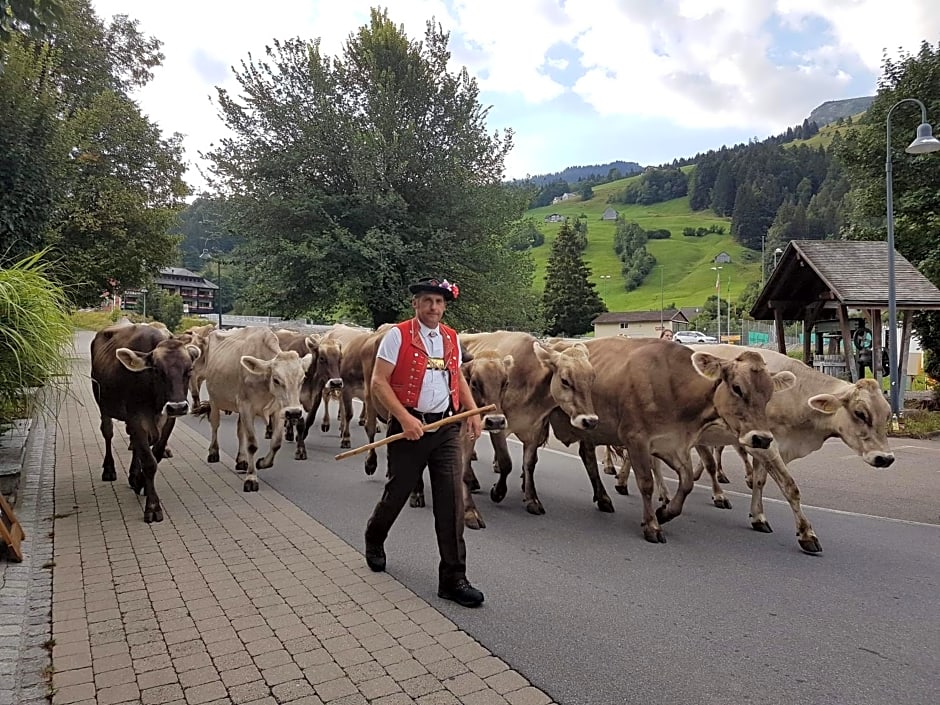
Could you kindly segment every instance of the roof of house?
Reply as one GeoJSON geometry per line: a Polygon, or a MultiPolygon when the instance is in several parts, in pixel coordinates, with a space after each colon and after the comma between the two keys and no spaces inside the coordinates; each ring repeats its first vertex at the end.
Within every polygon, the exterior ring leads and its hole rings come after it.
{"type": "MultiPolygon", "coordinates": [[[[839,307],[885,309],[888,305],[888,244],[882,241],[796,240],[790,242],[759,295],[751,311],[753,318],[761,320],[773,319],[775,308],[785,320],[801,319],[806,307],[818,303],[827,308],[839,307]]],[[[940,291],[904,257],[895,252],[896,305],[899,310],[940,310],[940,291]]]]}
{"type": "Polygon", "coordinates": [[[219,289],[218,285],[210,281],[186,268],[172,267],[160,269],[160,275],[155,278],[155,283],[171,286],[177,286],[184,282],[191,285],[195,288],[212,289],[219,289]]]}
{"type": "Polygon", "coordinates": [[[601,324],[624,323],[634,323],[659,322],[660,320],[669,321],[688,322],[688,320],[682,312],[675,309],[667,309],[662,311],[658,310],[650,311],[612,312],[604,313],[595,318],[592,322],[593,325],[601,324]]]}

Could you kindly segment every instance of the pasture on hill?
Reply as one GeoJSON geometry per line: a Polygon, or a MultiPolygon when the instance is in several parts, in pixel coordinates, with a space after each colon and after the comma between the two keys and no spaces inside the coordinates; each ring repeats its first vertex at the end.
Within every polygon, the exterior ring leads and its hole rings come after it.
{"type": "Polygon", "coordinates": [[[846,123],[841,124],[831,123],[820,128],[818,133],[808,139],[802,140],[795,140],[784,145],[786,147],[806,146],[811,147],[824,147],[828,149],[836,134],[843,138],[850,137],[857,128],[857,123],[865,113],[859,113],[851,117],[852,122],[850,124],[846,123]]]}
{"type": "Polygon", "coordinates": [[[687,196],[648,206],[607,203],[608,194],[621,190],[640,176],[631,177],[593,187],[594,197],[586,202],[576,199],[527,211],[526,216],[535,219],[546,239],[544,244],[530,251],[536,264],[535,287],[541,292],[552,244],[562,224],[544,222],[545,216],[555,213],[574,219],[583,214],[587,216],[588,242],[584,258],[592,273],[591,279],[610,311],[659,310],[661,301],[660,269],[662,265],[662,301],[665,306],[700,306],[717,291],[714,258],[723,251],[730,255],[732,263],[721,265],[721,298],[727,300],[729,275],[731,300],[736,300],[747,284],[760,280],[760,254],[738,245],[730,236],[730,219],[716,216],[710,211],[692,212],[687,196]],[[601,215],[609,205],[630,221],[634,221],[647,230],[667,228],[673,235],[667,240],[650,240],[645,247],[657,259],[657,267],[652,270],[640,287],[630,292],[624,292],[620,261],[613,248],[615,221],[601,221],[601,215]],[[701,237],[687,237],[682,234],[684,227],[706,228],[712,225],[724,226],[725,234],[711,234],[701,237]]]}

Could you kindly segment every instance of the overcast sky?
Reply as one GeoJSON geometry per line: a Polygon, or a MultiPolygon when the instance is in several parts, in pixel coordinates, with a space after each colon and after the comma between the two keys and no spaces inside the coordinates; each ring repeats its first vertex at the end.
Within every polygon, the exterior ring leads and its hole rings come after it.
{"type": "MultiPolygon", "coordinates": [[[[557,171],[567,166],[623,160],[654,165],[753,137],[763,138],[800,122],[823,101],[874,94],[884,49],[894,58],[900,49],[916,52],[923,38],[935,43],[940,36],[940,15],[929,0],[500,0],[385,0],[391,18],[415,38],[423,36],[425,22],[433,16],[450,32],[454,69],[464,66],[479,80],[483,105],[491,106],[490,127],[515,129],[515,147],[507,162],[508,178],[557,171]]],[[[166,57],[153,82],[136,95],[143,109],[167,133],[182,132],[190,165],[187,179],[198,190],[204,183],[197,170],[198,154],[223,131],[210,99],[217,84],[237,92],[231,68],[251,53],[258,57],[272,38],[321,38],[324,53],[337,55],[349,34],[368,21],[369,0],[164,0],[160,3],[125,0],[92,0],[99,15],[127,14],[140,21],[141,30],[162,40],[166,57]]]]}

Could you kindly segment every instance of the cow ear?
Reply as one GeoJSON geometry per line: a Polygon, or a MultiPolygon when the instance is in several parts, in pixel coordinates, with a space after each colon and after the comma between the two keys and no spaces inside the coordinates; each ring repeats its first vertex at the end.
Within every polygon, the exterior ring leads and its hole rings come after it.
{"type": "Polygon", "coordinates": [[[708,379],[713,380],[717,380],[721,378],[722,374],[722,360],[714,355],[701,351],[697,351],[693,353],[691,360],[693,367],[699,374],[708,379]]]}
{"type": "Polygon", "coordinates": [[[512,367],[514,363],[514,359],[512,355],[507,355],[501,360],[506,370],[509,371],[512,367]]]}
{"type": "Polygon", "coordinates": [[[201,355],[201,351],[200,348],[194,345],[186,345],[185,348],[194,363],[201,355]]]}
{"type": "Polygon", "coordinates": [[[813,409],[821,413],[828,414],[835,414],[842,405],[842,403],[835,395],[823,393],[814,396],[807,399],[807,404],[813,409]]]}
{"type": "Polygon", "coordinates": [[[269,368],[269,364],[268,362],[255,357],[245,355],[240,358],[240,365],[250,373],[256,375],[263,375],[267,374],[269,368]]]}
{"type": "Polygon", "coordinates": [[[305,344],[310,353],[317,354],[322,337],[317,334],[309,334],[305,339],[305,344]]]}
{"type": "Polygon", "coordinates": [[[777,392],[783,391],[789,389],[794,386],[796,379],[795,375],[791,372],[787,371],[781,371],[772,375],[772,379],[774,386],[774,391],[777,392]]]}
{"type": "Polygon", "coordinates": [[[123,364],[125,368],[133,372],[140,372],[152,367],[152,359],[149,353],[145,354],[137,352],[127,348],[117,348],[116,355],[119,361],[123,364]]]}
{"type": "Polygon", "coordinates": [[[312,364],[314,358],[312,354],[309,353],[302,358],[301,358],[300,362],[303,369],[305,373],[308,371],[312,364]]]}
{"type": "Polygon", "coordinates": [[[472,369],[473,361],[463,363],[460,368],[464,378],[469,384],[471,380],[472,369]]]}
{"type": "Polygon", "coordinates": [[[533,348],[537,358],[541,364],[553,370],[556,368],[555,362],[557,357],[560,353],[547,347],[539,341],[535,341],[533,344],[533,348]]]}

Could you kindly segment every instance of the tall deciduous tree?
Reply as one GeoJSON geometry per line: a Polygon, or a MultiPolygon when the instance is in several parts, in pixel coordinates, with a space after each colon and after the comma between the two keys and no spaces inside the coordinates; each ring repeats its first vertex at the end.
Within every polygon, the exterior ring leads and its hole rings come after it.
{"type": "Polygon", "coordinates": [[[566,219],[552,245],[552,251],[547,265],[546,282],[542,300],[547,335],[581,335],[591,330],[593,318],[608,310],[590,281],[590,270],[584,261],[573,230],[566,219]]]}
{"type": "Polygon", "coordinates": [[[495,325],[523,324],[511,297],[531,287],[532,266],[526,255],[509,248],[510,224],[524,212],[526,193],[501,185],[505,157],[512,145],[511,133],[488,134],[485,123],[487,111],[479,104],[477,83],[464,70],[454,73],[449,68],[448,35],[429,22],[423,42],[413,41],[384,12],[373,10],[370,23],[351,35],[339,57],[323,56],[318,41],[274,41],[262,61],[249,56],[236,73],[241,96],[218,89],[219,114],[233,134],[209,153],[218,186],[231,196],[232,228],[247,241],[239,251],[254,277],[247,296],[257,305],[267,304],[285,315],[305,314],[330,315],[340,307],[363,305],[373,325],[397,319],[407,310],[406,284],[415,277],[442,275],[461,284],[461,297],[447,317],[455,322],[472,309],[495,325]]]}
{"type": "MultiPolygon", "coordinates": [[[[885,240],[886,194],[884,167],[886,144],[886,121],[889,109],[904,98],[917,98],[925,104],[929,119],[935,123],[940,115],[940,44],[933,46],[924,42],[916,54],[904,53],[897,59],[885,59],[876,98],[861,119],[852,140],[842,140],[838,146],[838,155],[844,164],[851,186],[847,199],[850,204],[844,231],[852,239],[885,240]]],[[[895,244],[900,253],[925,272],[935,284],[940,285],[940,266],[937,261],[937,253],[940,249],[940,155],[930,154],[917,156],[905,154],[904,149],[914,137],[914,130],[920,121],[920,110],[913,104],[903,104],[892,113],[893,188],[895,203],[895,244]]],[[[915,326],[924,346],[930,353],[930,375],[940,377],[940,315],[923,313],[915,315],[915,326]]]]}

